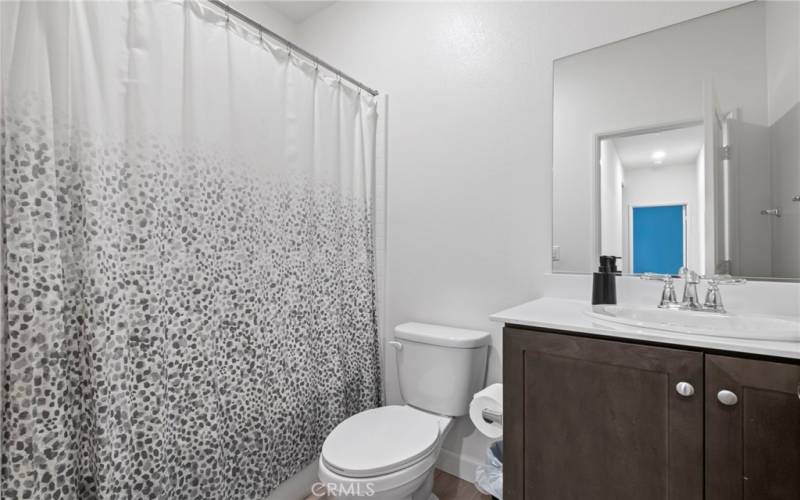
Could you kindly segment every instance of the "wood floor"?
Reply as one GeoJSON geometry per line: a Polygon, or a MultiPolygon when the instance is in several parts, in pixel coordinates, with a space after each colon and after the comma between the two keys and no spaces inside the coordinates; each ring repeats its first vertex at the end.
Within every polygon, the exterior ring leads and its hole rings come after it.
{"type": "MultiPolygon", "coordinates": [[[[488,500],[492,497],[479,493],[472,483],[463,480],[450,474],[436,469],[434,476],[434,481],[433,492],[438,496],[439,500],[488,500]]],[[[322,497],[311,495],[304,500],[325,500],[329,497],[322,497]]]]}
{"type": "Polygon", "coordinates": [[[438,496],[439,500],[488,500],[492,497],[479,493],[473,484],[443,471],[436,469],[434,477],[434,481],[433,492],[438,496]]]}

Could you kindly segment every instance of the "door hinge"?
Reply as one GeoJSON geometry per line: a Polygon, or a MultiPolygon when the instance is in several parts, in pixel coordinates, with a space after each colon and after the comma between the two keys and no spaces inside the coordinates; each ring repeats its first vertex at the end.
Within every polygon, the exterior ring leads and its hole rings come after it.
{"type": "Polygon", "coordinates": [[[725,145],[720,148],[720,151],[722,160],[731,160],[732,153],[732,149],[731,145],[725,145]]]}

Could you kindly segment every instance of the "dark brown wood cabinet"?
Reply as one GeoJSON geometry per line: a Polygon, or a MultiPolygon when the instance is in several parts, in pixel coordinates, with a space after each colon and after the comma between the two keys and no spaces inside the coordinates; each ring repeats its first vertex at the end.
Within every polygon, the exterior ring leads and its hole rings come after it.
{"type": "Polygon", "coordinates": [[[706,386],[706,499],[711,500],[800,500],[800,365],[713,355],[707,355],[705,362],[706,386]]]}
{"type": "Polygon", "coordinates": [[[504,331],[504,498],[539,500],[739,500],[800,500],[800,365],[711,355],[698,350],[650,345],[606,338],[507,326],[504,331]],[[718,392],[726,390],[738,396],[737,404],[729,406],[719,401],[718,392]]]}

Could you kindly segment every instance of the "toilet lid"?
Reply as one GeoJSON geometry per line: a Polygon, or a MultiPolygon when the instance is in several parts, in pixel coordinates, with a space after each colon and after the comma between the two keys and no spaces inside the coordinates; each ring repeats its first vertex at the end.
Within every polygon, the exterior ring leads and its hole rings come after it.
{"type": "Polygon", "coordinates": [[[323,445],[321,456],[326,465],[335,472],[348,477],[371,477],[393,472],[418,461],[427,456],[436,445],[439,435],[439,425],[435,416],[404,406],[389,406],[365,411],[348,418],[337,426],[329,435],[323,445]]]}

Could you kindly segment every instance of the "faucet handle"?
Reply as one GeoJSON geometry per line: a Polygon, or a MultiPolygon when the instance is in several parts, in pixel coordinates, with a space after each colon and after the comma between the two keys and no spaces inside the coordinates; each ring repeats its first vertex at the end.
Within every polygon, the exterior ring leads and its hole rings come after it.
{"type": "Polygon", "coordinates": [[[702,277],[708,281],[708,287],[703,305],[704,309],[724,314],[726,311],[724,307],[719,289],[719,285],[737,285],[746,283],[747,280],[740,278],[734,278],[728,274],[717,274],[706,277],[702,277]]]}
{"type": "Polygon", "coordinates": [[[639,278],[643,280],[650,280],[663,281],[664,285],[660,302],[658,306],[660,308],[673,309],[679,306],[673,282],[674,281],[673,276],[666,274],[648,273],[644,273],[639,278]]]}
{"type": "Polygon", "coordinates": [[[716,274],[709,276],[702,276],[701,279],[707,280],[710,286],[725,285],[736,285],[743,284],[747,283],[747,280],[743,278],[735,278],[728,274],[716,274]]]}

